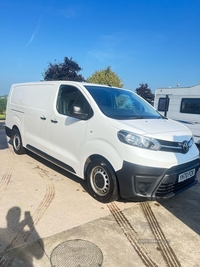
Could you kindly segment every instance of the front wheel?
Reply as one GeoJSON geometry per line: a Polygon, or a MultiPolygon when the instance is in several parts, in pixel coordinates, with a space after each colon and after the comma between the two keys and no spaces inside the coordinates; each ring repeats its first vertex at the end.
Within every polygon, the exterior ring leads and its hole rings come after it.
{"type": "Polygon", "coordinates": [[[14,152],[19,155],[22,154],[26,153],[25,152],[22,142],[22,140],[19,130],[15,129],[13,130],[12,139],[14,152]]]}
{"type": "Polygon", "coordinates": [[[112,168],[109,163],[102,159],[95,159],[89,164],[87,172],[87,183],[90,194],[98,201],[102,202],[103,203],[108,203],[116,200],[119,198],[117,181],[116,176],[112,168]]]}

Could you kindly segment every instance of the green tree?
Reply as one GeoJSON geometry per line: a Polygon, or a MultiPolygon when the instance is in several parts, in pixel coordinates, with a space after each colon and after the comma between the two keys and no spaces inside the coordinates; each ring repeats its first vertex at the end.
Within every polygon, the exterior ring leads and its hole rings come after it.
{"type": "Polygon", "coordinates": [[[85,80],[81,74],[77,74],[82,70],[80,67],[77,63],[70,58],[65,57],[63,63],[56,62],[56,60],[55,59],[55,63],[48,63],[48,66],[44,73],[42,74],[44,78],[44,80],[48,81],[55,80],[61,80],[76,81],[80,82],[85,81],[85,80]]]}
{"type": "Polygon", "coordinates": [[[154,101],[154,95],[146,82],[144,85],[143,83],[139,84],[141,86],[139,87],[134,91],[143,98],[152,105],[153,105],[154,101]]]}
{"type": "Polygon", "coordinates": [[[88,76],[87,82],[91,83],[95,83],[108,85],[121,88],[123,87],[123,84],[121,80],[116,73],[111,70],[111,67],[108,67],[99,71],[97,71],[89,77],[88,76]]]}
{"type": "Polygon", "coordinates": [[[0,114],[2,114],[6,111],[7,97],[6,96],[2,96],[1,98],[0,96],[0,114]]]}

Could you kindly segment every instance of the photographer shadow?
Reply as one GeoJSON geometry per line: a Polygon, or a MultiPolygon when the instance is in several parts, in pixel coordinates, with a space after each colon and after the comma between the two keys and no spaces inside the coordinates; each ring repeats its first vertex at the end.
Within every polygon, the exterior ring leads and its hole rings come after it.
{"type": "Polygon", "coordinates": [[[6,217],[7,221],[7,228],[0,228],[0,266],[5,266],[32,267],[33,265],[33,258],[39,259],[43,257],[44,253],[44,249],[43,244],[34,226],[33,220],[29,211],[26,211],[24,215],[24,219],[20,221],[21,213],[21,209],[18,207],[12,207],[8,212],[6,217]],[[37,242],[32,243],[28,243],[28,240],[31,235],[37,242]]]}

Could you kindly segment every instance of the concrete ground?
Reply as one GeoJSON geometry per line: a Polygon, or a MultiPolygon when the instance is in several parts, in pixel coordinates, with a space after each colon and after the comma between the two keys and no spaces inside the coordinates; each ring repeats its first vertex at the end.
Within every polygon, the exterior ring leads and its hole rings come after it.
{"type": "MultiPolygon", "coordinates": [[[[0,267],[30,267],[34,266],[47,267],[86,267],[91,266],[118,267],[143,266],[147,267],[158,266],[176,267],[174,266],[193,267],[200,266],[200,255],[199,251],[200,245],[200,183],[169,200],[146,202],[129,202],[121,200],[108,204],[103,204],[96,201],[88,194],[85,182],[30,153],[18,156],[14,152],[5,135],[3,123],[0,124],[0,258],[0,267]]],[[[200,176],[198,172],[198,181],[200,176]]]]}

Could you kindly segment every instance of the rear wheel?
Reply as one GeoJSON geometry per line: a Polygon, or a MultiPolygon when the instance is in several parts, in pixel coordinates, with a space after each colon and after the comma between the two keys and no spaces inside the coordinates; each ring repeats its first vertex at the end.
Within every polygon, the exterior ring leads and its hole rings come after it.
{"type": "Polygon", "coordinates": [[[108,203],[116,200],[119,198],[117,181],[116,176],[110,164],[104,160],[99,158],[100,159],[95,159],[89,164],[87,172],[87,183],[90,194],[97,200],[103,203],[108,203]]]}
{"type": "Polygon", "coordinates": [[[22,140],[19,130],[15,129],[13,130],[12,139],[14,152],[19,155],[22,154],[26,153],[25,152],[25,150],[22,143],[22,140]]]}

